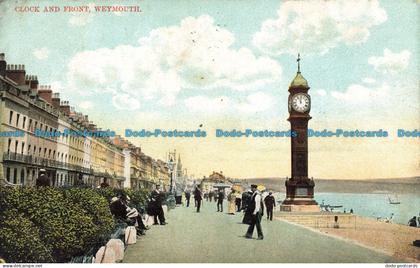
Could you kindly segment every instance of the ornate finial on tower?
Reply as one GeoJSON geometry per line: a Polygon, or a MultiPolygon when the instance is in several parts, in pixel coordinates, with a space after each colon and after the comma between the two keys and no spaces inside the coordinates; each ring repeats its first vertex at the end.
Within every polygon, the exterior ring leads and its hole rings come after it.
{"type": "Polygon", "coordinates": [[[297,73],[300,73],[300,59],[301,61],[300,57],[300,53],[298,53],[297,64],[298,62],[298,69],[297,73]]]}

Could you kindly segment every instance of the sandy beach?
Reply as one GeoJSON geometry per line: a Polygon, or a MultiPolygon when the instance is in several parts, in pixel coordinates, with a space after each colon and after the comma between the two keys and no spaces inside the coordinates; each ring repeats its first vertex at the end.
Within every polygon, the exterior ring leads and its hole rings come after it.
{"type": "Polygon", "coordinates": [[[420,239],[420,228],[409,227],[404,225],[387,223],[364,217],[356,216],[356,225],[352,227],[335,229],[336,228],[320,228],[306,227],[308,228],[332,236],[351,241],[369,248],[384,252],[385,253],[408,262],[420,262],[420,248],[412,245],[413,240],[420,239]]]}

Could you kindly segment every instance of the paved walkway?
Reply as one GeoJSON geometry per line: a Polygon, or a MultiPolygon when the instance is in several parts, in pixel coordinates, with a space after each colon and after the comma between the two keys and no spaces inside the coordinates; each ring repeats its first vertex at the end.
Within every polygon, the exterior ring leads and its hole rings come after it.
{"type": "Polygon", "coordinates": [[[178,207],[167,214],[168,226],[152,226],[151,230],[147,231],[147,235],[138,239],[137,244],[129,246],[123,262],[130,263],[233,263],[253,262],[268,263],[276,262],[283,263],[332,263],[336,262],[349,263],[372,263],[398,262],[398,260],[391,257],[354,244],[319,234],[298,226],[275,220],[271,222],[264,219],[262,223],[265,240],[247,239],[243,237],[248,225],[241,225],[242,213],[234,216],[224,213],[216,212],[216,203],[204,202],[201,213],[196,213],[194,208],[178,207]]]}

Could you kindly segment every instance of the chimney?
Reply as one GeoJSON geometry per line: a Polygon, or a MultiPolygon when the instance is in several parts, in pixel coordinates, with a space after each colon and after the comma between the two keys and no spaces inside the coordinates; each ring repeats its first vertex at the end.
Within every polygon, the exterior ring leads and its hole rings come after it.
{"type": "Polygon", "coordinates": [[[58,93],[53,93],[52,100],[52,105],[54,108],[59,110],[60,108],[60,94],[58,93]]]}
{"type": "Polygon", "coordinates": [[[62,101],[60,105],[60,111],[61,111],[67,116],[71,115],[70,114],[70,106],[68,101],[62,101]]]}
{"type": "Polygon", "coordinates": [[[37,76],[33,75],[26,75],[25,78],[25,83],[29,88],[30,89],[32,94],[35,95],[37,94],[38,84],[39,84],[38,81],[37,76]]]}
{"type": "Polygon", "coordinates": [[[6,73],[7,62],[5,60],[5,55],[4,53],[0,53],[0,76],[5,77],[6,73]]]}
{"type": "Polygon", "coordinates": [[[8,65],[6,65],[6,77],[7,77],[12,80],[19,85],[25,85],[25,73],[26,75],[25,69],[25,65],[21,65],[21,64],[18,65],[12,64],[8,65]]]}
{"type": "Polygon", "coordinates": [[[44,100],[48,103],[52,105],[52,93],[51,86],[40,86],[40,88],[38,90],[38,95],[44,100]]]}

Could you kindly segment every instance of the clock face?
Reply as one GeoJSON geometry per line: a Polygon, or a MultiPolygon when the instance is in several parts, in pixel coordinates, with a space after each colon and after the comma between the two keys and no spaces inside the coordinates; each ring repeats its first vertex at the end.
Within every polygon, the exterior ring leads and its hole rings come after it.
{"type": "Polygon", "coordinates": [[[310,100],[308,95],[301,93],[300,93],[293,95],[291,101],[291,105],[294,110],[298,112],[303,112],[301,113],[308,111],[310,108],[310,100]]]}

